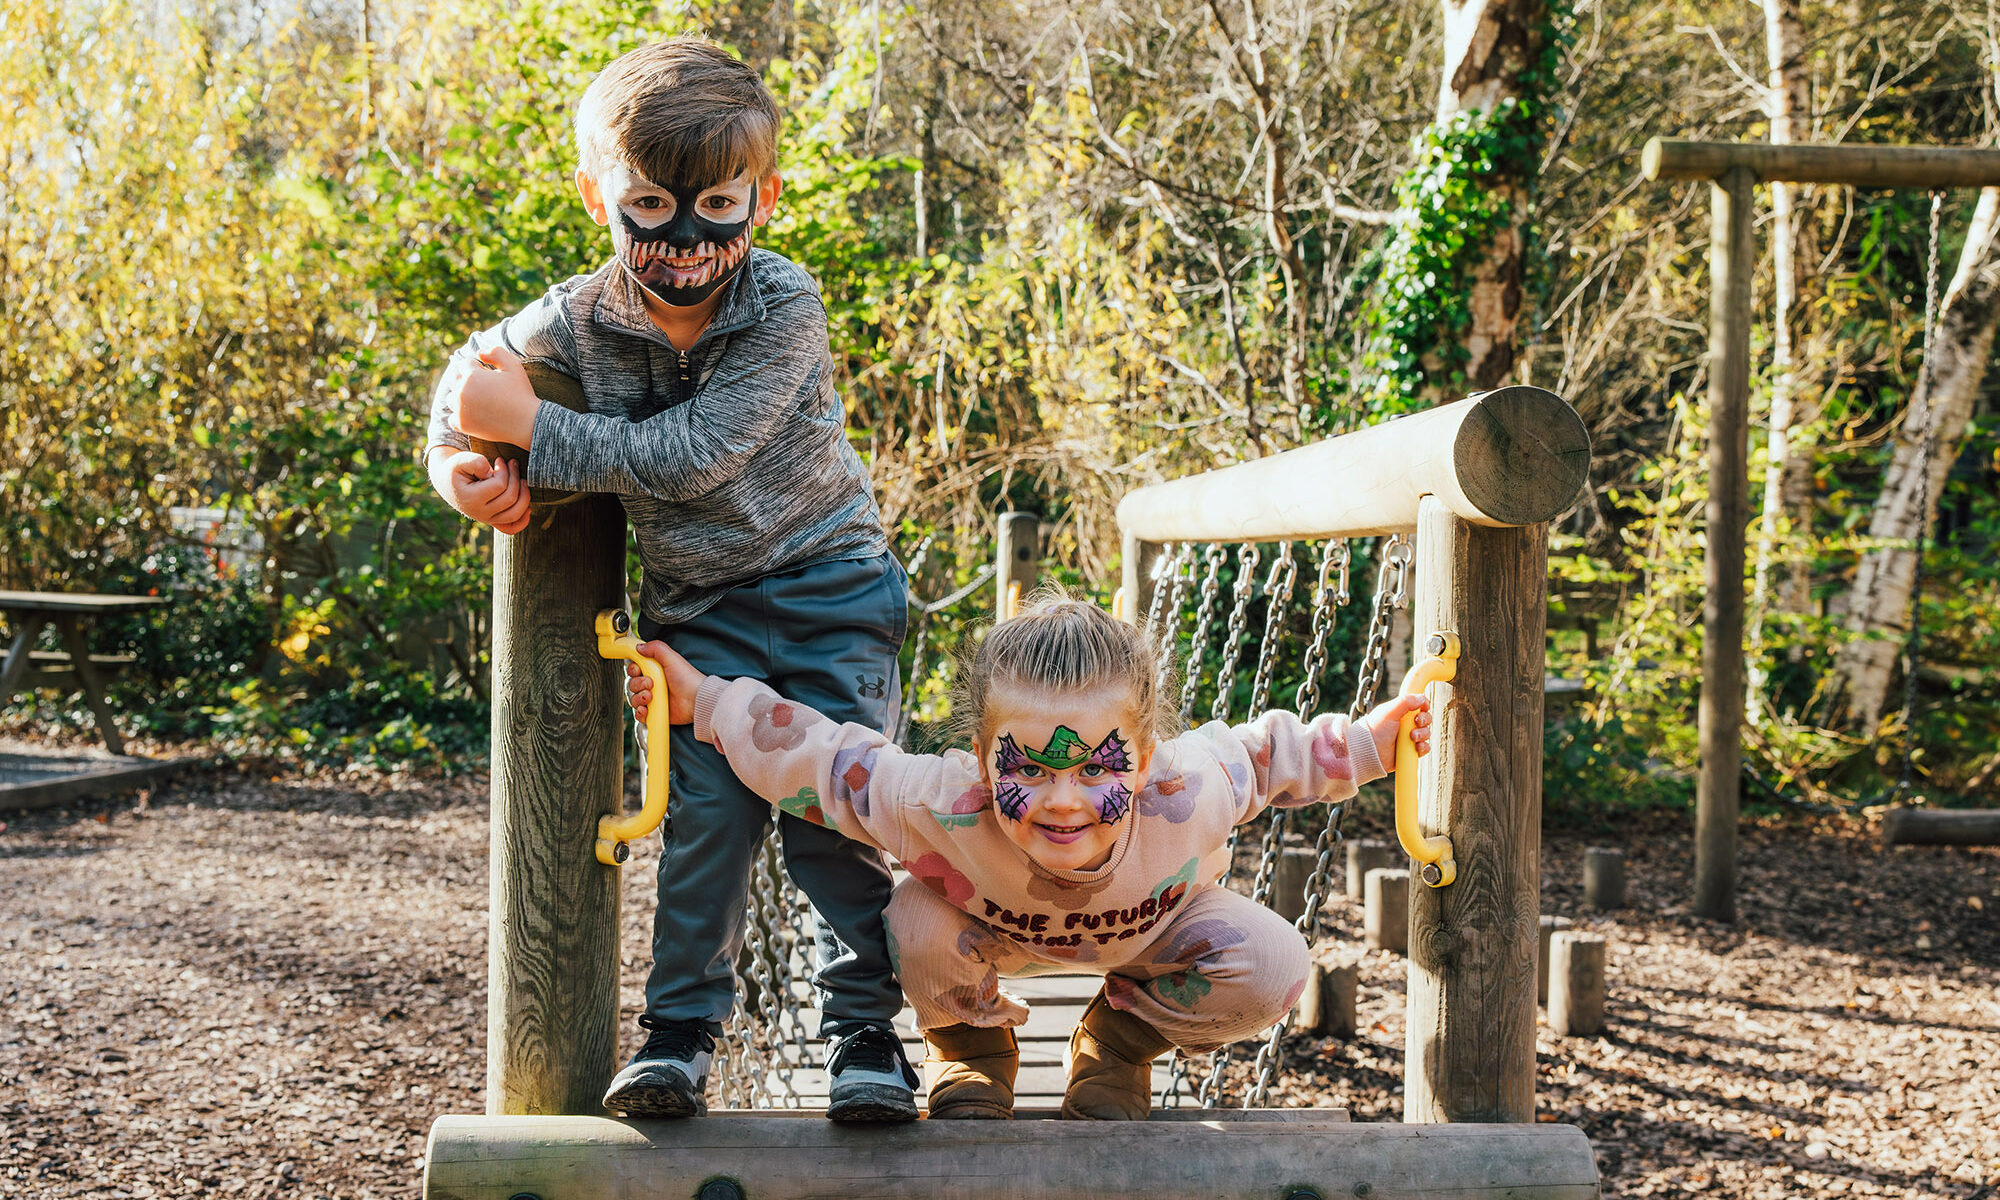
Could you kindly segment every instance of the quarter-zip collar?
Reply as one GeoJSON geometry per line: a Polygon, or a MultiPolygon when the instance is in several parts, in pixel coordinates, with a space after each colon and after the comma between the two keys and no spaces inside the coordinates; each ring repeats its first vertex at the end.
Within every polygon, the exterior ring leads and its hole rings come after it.
{"type": "Polygon", "coordinates": [[[690,347],[675,347],[653,321],[645,307],[643,289],[615,260],[600,270],[606,278],[594,309],[594,318],[606,327],[648,340],[685,356],[706,342],[751,326],[765,319],[766,312],[762,294],[755,278],[758,252],[753,246],[749,259],[730,281],[710,322],[690,347]]]}

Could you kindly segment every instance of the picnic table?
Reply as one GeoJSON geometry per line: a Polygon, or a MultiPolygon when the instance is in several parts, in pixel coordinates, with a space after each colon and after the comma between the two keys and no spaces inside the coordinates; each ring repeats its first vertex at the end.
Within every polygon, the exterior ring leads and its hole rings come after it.
{"type": "Polygon", "coordinates": [[[103,680],[134,660],[131,654],[91,654],[85,634],[85,618],[128,612],[167,603],[164,597],[8,591],[0,590],[0,616],[4,616],[13,637],[0,672],[0,704],[12,698],[18,691],[38,686],[81,687],[90,706],[106,746],[113,754],[124,755],[124,747],[103,692],[103,680]],[[33,649],[43,629],[52,625],[58,630],[65,651],[42,651],[33,649]]]}

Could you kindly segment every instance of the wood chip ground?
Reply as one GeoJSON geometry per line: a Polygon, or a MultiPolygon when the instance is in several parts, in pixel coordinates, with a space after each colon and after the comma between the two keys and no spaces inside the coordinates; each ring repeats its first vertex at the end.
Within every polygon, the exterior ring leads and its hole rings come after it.
{"type": "MultiPolygon", "coordinates": [[[[484,1072],[486,828],[484,780],[427,781],[362,774],[306,779],[232,771],[190,776],[161,793],[5,817],[0,832],[0,1196],[33,1200],[79,1197],[414,1197],[427,1124],[440,1113],[479,1111],[484,1072]]],[[[1544,1119],[1578,1123],[1597,1146],[1607,1195],[1997,1197],[2000,1186],[2000,850],[1878,849],[1868,830],[1799,819],[1744,830],[1740,923],[1725,929],[1687,916],[1690,840],[1676,824],[1546,838],[1544,909],[1610,936],[1609,1026],[1595,1039],[1540,1038],[1538,1093],[1544,1119]],[[1581,911],[1582,849],[1608,843],[1629,852],[1632,907],[1609,915],[1581,911]]],[[[1399,1120],[1404,972],[1398,958],[1359,951],[1359,913],[1335,898],[1331,950],[1361,959],[1360,1035],[1352,1041],[1294,1037],[1274,1106],[1349,1106],[1356,1120],[1399,1120]]],[[[650,854],[626,867],[625,1008],[637,1011],[652,901],[650,854]]]]}

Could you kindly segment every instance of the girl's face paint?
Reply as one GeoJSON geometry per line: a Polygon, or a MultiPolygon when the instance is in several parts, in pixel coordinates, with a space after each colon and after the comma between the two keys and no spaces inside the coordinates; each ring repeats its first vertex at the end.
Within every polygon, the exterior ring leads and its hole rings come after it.
{"type": "Polygon", "coordinates": [[[1121,729],[1137,725],[1125,689],[1104,689],[1096,692],[1057,697],[990,697],[998,725],[984,764],[1003,832],[1041,866],[1065,870],[1093,870],[1107,862],[1150,755],[1150,748],[1138,755],[1121,729]]]}
{"type": "Polygon", "coordinates": [[[598,185],[608,212],[614,248],[624,269],[646,290],[667,304],[684,307],[702,303],[735,276],[749,256],[753,226],[757,223],[757,183],[747,171],[732,179],[706,188],[670,187],[653,183],[619,163],[608,169],[598,185]]]}

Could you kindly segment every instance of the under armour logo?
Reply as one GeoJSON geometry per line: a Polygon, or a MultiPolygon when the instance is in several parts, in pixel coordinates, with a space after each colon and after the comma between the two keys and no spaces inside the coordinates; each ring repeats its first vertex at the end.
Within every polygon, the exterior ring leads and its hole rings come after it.
{"type": "Polygon", "coordinates": [[[879,675],[871,682],[866,675],[857,675],[858,693],[862,698],[884,698],[886,694],[886,679],[879,675]]]}

